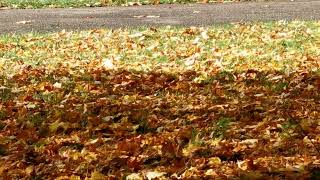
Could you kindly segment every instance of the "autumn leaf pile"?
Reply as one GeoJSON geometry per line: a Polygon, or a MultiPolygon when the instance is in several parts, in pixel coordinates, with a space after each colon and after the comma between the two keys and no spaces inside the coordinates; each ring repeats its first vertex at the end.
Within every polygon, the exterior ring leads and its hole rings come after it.
{"type": "Polygon", "coordinates": [[[76,32],[62,32],[43,35],[30,34],[0,37],[0,176],[6,179],[26,179],[30,178],[43,179],[108,179],[124,177],[128,179],[150,179],[221,178],[266,179],[270,178],[305,179],[319,178],[320,168],[320,70],[320,22],[287,22],[281,21],[271,23],[235,24],[205,28],[154,28],[106,30],[96,30],[76,32]]]}

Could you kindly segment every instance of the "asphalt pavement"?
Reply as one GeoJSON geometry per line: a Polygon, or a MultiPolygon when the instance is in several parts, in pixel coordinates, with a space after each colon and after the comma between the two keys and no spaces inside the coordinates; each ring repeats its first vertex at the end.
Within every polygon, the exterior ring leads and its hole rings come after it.
{"type": "Polygon", "coordinates": [[[4,9],[0,10],[0,34],[9,33],[23,33],[32,31],[37,32],[48,32],[59,31],[64,29],[69,30],[79,30],[101,28],[122,28],[142,26],[150,26],[152,27],[170,25],[175,26],[208,26],[219,23],[262,21],[289,20],[320,20],[320,0],[301,0],[297,1],[283,1],[261,2],[222,3],[218,4],[190,4],[180,5],[174,4],[136,6],[126,7],[111,7],[85,8],[49,9],[4,9]]]}

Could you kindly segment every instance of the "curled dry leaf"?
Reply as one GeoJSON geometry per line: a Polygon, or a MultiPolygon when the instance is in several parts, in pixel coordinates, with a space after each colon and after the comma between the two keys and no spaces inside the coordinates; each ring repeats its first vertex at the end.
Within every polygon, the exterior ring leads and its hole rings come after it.
{"type": "Polygon", "coordinates": [[[28,24],[32,22],[29,20],[25,21],[27,20],[22,20],[24,21],[19,21],[15,23],[18,24],[28,24]]]}

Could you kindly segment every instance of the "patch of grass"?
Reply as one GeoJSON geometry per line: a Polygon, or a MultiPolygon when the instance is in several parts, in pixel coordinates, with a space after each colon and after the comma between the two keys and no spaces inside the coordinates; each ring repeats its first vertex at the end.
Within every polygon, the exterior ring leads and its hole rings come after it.
{"type": "Polygon", "coordinates": [[[297,122],[291,119],[289,119],[289,120],[282,124],[281,127],[282,131],[281,133],[281,137],[286,138],[291,138],[291,137],[295,130],[298,125],[297,122]]]}
{"type": "Polygon", "coordinates": [[[0,111],[0,120],[4,120],[3,119],[7,117],[5,116],[7,116],[5,111],[1,110],[0,111]]]}
{"type": "Polygon", "coordinates": [[[2,101],[6,101],[10,100],[13,96],[13,93],[12,93],[10,88],[4,88],[6,87],[0,89],[0,100],[2,101]]]}
{"type": "Polygon", "coordinates": [[[27,117],[27,119],[31,124],[32,127],[41,127],[41,125],[44,121],[44,117],[39,113],[38,112],[33,114],[31,113],[29,113],[27,117]]]}
{"type": "Polygon", "coordinates": [[[59,94],[53,93],[44,92],[44,93],[34,95],[34,98],[40,100],[41,100],[47,103],[51,104],[55,104],[59,102],[60,102],[58,95],[59,94]]]}
{"type": "Polygon", "coordinates": [[[227,130],[231,121],[231,119],[226,117],[223,117],[221,118],[217,121],[213,130],[210,136],[212,137],[219,138],[223,138],[225,135],[225,133],[227,130]]]}
{"type": "Polygon", "coordinates": [[[168,58],[166,56],[163,56],[159,57],[157,61],[160,63],[164,63],[168,62],[168,58]]]}
{"type": "Polygon", "coordinates": [[[88,7],[101,6],[101,2],[98,0],[3,0],[2,5],[2,6],[6,6],[14,8],[35,8],[52,7],[56,8],[57,7],[88,7]]]}
{"type": "Polygon", "coordinates": [[[206,28],[190,28],[164,27],[156,30],[147,28],[110,30],[98,30],[74,32],[65,32],[46,34],[29,34],[8,36],[4,35],[0,36],[0,48],[1,52],[0,65],[7,73],[14,73],[18,69],[16,65],[21,63],[35,67],[45,67],[54,68],[66,63],[76,69],[80,66],[105,59],[111,59],[116,61],[118,65],[139,71],[144,70],[174,68],[178,71],[195,68],[200,72],[206,72],[203,76],[204,80],[208,76],[208,72],[218,68],[228,72],[235,70],[240,71],[244,69],[277,70],[286,72],[297,69],[300,65],[316,70],[316,64],[310,61],[304,61],[309,57],[315,58],[320,56],[319,46],[320,22],[302,22],[298,21],[288,22],[280,21],[278,22],[238,24],[223,25],[206,28]]]}
{"type": "Polygon", "coordinates": [[[274,84],[274,86],[272,88],[272,90],[276,92],[280,92],[286,89],[289,85],[289,83],[287,82],[281,82],[274,84]]]}

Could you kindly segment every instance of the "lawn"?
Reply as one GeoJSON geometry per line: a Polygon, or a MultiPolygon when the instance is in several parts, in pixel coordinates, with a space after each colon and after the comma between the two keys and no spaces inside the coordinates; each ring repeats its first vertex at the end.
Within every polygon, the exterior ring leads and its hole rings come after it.
{"type": "Polygon", "coordinates": [[[182,28],[174,27],[79,31],[44,34],[0,35],[0,176],[5,178],[76,179],[102,179],[116,177],[124,177],[128,179],[177,178],[221,178],[266,179],[277,178],[300,179],[318,179],[320,172],[320,70],[320,22],[280,21],[261,23],[231,24],[202,28],[198,27],[182,28]]]}
{"type": "MultiPolygon", "coordinates": [[[[180,3],[184,4],[189,3],[217,3],[230,2],[234,2],[243,1],[241,0],[1,0],[0,5],[0,7],[21,8],[45,8],[47,7],[52,8],[56,8],[60,7],[64,8],[69,7],[91,7],[110,6],[121,5],[125,6],[136,5],[165,4],[180,3]]],[[[247,0],[242,0],[245,1],[249,1],[247,0]]],[[[257,1],[255,0],[250,0],[253,1],[257,1]]]]}

